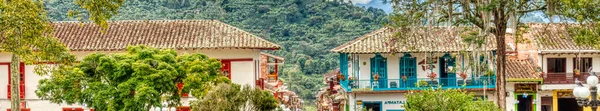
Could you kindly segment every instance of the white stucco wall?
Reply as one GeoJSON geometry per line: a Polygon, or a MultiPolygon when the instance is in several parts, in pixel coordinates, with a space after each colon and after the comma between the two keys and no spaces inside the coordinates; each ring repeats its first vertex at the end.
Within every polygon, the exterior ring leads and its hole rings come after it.
{"type": "MultiPolygon", "coordinates": [[[[359,107],[355,105],[357,100],[362,100],[363,104],[365,102],[381,102],[382,104],[382,111],[391,110],[404,110],[404,104],[385,104],[386,101],[399,101],[406,102],[407,98],[405,97],[406,93],[376,93],[372,94],[351,94],[349,95],[350,99],[349,98],[350,104],[349,102],[350,107],[350,111],[356,111],[355,109],[359,107]]],[[[496,100],[492,100],[496,97],[494,91],[489,91],[485,93],[491,102],[496,100]]],[[[469,92],[477,96],[483,96],[484,92],[480,91],[478,92],[469,92]]]]}
{"type": "MultiPolygon", "coordinates": [[[[573,58],[575,58],[578,56],[571,54],[561,54],[563,55],[555,54],[548,54],[541,56],[537,56],[541,59],[538,59],[538,66],[542,66],[542,70],[546,73],[548,69],[547,66],[548,61],[546,60],[549,58],[566,58],[566,72],[568,73],[572,73],[573,71],[573,65],[574,63],[573,58]]],[[[582,58],[592,58],[592,67],[594,72],[600,72],[600,65],[596,65],[599,64],[600,64],[600,55],[582,54],[579,56],[582,58]]],[[[587,70],[586,68],[585,70],[587,70]]]]}
{"type": "MultiPolygon", "coordinates": [[[[573,65],[575,61],[573,61],[573,58],[577,58],[577,56],[572,54],[561,54],[563,55],[555,54],[548,54],[541,56],[537,56],[541,59],[538,59],[538,65],[542,67],[543,72],[548,72],[548,68],[547,66],[548,60],[546,59],[551,58],[566,58],[566,73],[573,73],[573,69],[574,69],[573,65]]],[[[573,84],[544,84],[541,86],[541,90],[551,90],[568,89],[572,89],[576,86],[573,84]]],[[[592,58],[592,64],[593,72],[600,72],[600,55],[582,54],[581,53],[580,57],[585,58],[592,58]]],[[[586,70],[588,69],[583,69],[586,70]]]]}
{"type": "MultiPolygon", "coordinates": [[[[179,55],[186,54],[197,53],[201,53],[206,55],[212,58],[223,59],[254,59],[251,61],[231,61],[231,67],[232,71],[231,74],[231,78],[234,83],[241,84],[248,84],[255,87],[255,81],[259,75],[258,71],[260,67],[256,67],[259,61],[260,54],[260,50],[229,49],[220,49],[218,50],[192,50],[178,51],[179,55]]],[[[59,110],[64,107],[79,106],[77,105],[67,105],[65,104],[61,105],[57,104],[49,103],[49,101],[41,100],[36,96],[35,91],[37,89],[38,81],[44,77],[42,77],[34,73],[34,65],[27,65],[25,68],[25,75],[26,73],[25,84],[26,92],[25,101],[27,101],[27,106],[33,111],[52,111],[59,110]]],[[[8,72],[8,65],[0,65],[0,110],[4,110],[10,107],[10,102],[7,98],[8,72]]],[[[0,62],[5,63],[10,62],[11,56],[9,53],[0,53],[0,62]]],[[[96,52],[85,51],[87,52],[71,52],[80,60],[87,55],[96,52]]],[[[188,100],[192,100],[195,98],[182,98],[182,102],[184,106],[189,104],[188,100]]],[[[101,53],[122,53],[120,52],[98,52],[101,53]]]]}
{"type": "Polygon", "coordinates": [[[356,101],[358,100],[362,100],[364,104],[364,102],[382,102],[382,107],[381,105],[382,111],[391,110],[400,110],[404,109],[403,104],[385,104],[385,101],[401,101],[405,102],[406,100],[404,93],[388,93],[384,94],[362,94],[350,95],[350,101],[349,105],[351,105],[350,107],[350,111],[361,111],[360,109],[358,110],[354,110],[359,108],[356,105],[356,101]]]}

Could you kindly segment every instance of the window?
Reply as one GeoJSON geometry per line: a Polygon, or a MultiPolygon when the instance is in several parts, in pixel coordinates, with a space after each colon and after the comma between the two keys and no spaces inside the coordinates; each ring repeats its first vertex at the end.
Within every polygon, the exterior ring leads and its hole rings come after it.
{"type": "Polygon", "coordinates": [[[381,102],[367,102],[363,103],[363,108],[368,109],[366,110],[377,111],[381,111],[382,107],[381,109],[381,102]]]}
{"type": "Polygon", "coordinates": [[[403,55],[405,56],[401,58],[400,65],[400,77],[405,76],[412,77],[416,77],[416,59],[417,58],[411,57],[411,55],[407,53],[407,54],[403,55]]]}
{"type": "Polygon", "coordinates": [[[579,61],[578,58],[573,58],[574,63],[573,65],[573,69],[579,69],[581,73],[582,72],[588,72],[588,70],[591,66],[592,68],[592,58],[579,58],[579,61]]]}
{"type": "Polygon", "coordinates": [[[547,61],[548,61],[547,63],[548,73],[564,73],[566,68],[566,59],[564,58],[548,58],[547,61]]]}
{"type": "MultiPolygon", "coordinates": [[[[24,98],[25,96],[25,67],[24,63],[20,63],[19,65],[20,83],[19,89],[19,94],[20,98],[24,98]]],[[[8,91],[7,96],[9,100],[11,97],[11,79],[10,75],[11,69],[10,71],[10,66],[9,64],[8,76],[8,80],[7,91],[8,91]]]]}
{"type": "Polygon", "coordinates": [[[231,79],[231,61],[227,60],[221,60],[222,67],[221,69],[222,73],[230,79],[231,79]]]}

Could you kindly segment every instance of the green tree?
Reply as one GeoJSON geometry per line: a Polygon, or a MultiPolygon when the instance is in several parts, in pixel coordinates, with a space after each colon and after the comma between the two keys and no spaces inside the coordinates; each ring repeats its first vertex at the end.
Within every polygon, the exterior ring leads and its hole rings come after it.
{"type": "Polygon", "coordinates": [[[475,98],[472,93],[469,93],[463,90],[459,89],[451,89],[445,90],[439,89],[427,88],[426,90],[422,90],[419,92],[411,92],[406,95],[407,100],[405,104],[405,110],[408,111],[501,111],[492,101],[488,101],[484,98],[475,98]]]}
{"type": "MultiPolygon", "coordinates": [[[[389,26],[399,28],[403,30],[401,34],[397,34],[399,38],[404,38],[401,36],[410,36],[411,27],[418,26],[446,26],[450,27],[463,26],[473,26],[479,28],[479,33],[475,33],[476,39],[485,40],[489,34],[495,35],[495,42],[497,55],[496,58],[497,81],[496,86],[497,92],[505,92],[505,84],[506,86],[505,76],[506,70],[505,65],[506,61],[505,56],[506,48],[505,37],[507,29],[511,28],[516,30],[521,23],[520,18],[527,13],[544,11],[549,17],[552,23],[554,17],[560,17],[564,20],[587,20],[587,23],[593,23],[598,21],[599,11],[596,7],[600,6],[597,0],[546,0],[542,1],[536,0],[383,0],[390,1],[394,6],[395,11],[391,16],[389,26]]],[[[506,93],[496,93],[497,104],[499,104],[500,108],[505,109],[505,101],[506,93]]],[[[515,35],[519,36],[522,31],[517,30],[515,35]]],[[[475,46],[481,46],[481,44],[493,44],[491,43],[479,43],[475,46]]]]}
{"type": "MultiPolygon", "coordinates": [[[[297,93],[306,103],[312,103],[315,99],[314,93],[322,86],[322,74],[338,67],[338,54],[330,52],[329,50],[353,39],[380,28],[387,19],[387,15],[383,10],[369,7],[361,7],[348,3],[342,3],[328,0],[216,0],[128,0],[111,20],[163,20],[186,19],[211,19],[218,20],[257,35],[282,46],[281,50],[266,52],[286,58],[280,78],[288,79],[288,74],[282,73],[294,69],[294,74],[289,74],[292,81],[288,81],[291,90],[297,93]]],[[[48,0],[44,2],[48,10],[48,15],[52,21],[69,21],[78,20],[64,15],[68,10],[79,8],[70,0],[48,0]]],[[[313,104],[306,104],[302,106],[316,106],[313,104]]]]}
{"type": "MultiPolygon", "coordinates": [[[[20,99],[19,89],[20,83],[19,76],[19,63],[24,62],[28,64],[35,62],[44,62],[49,61],[59,63],[54,67],[46,67],[39,65],[36,68],[36,73],[44,75],[52,68],[64,68],[63,65],[69,66],[74,61],[74,57],[68,53],[68,50],[58,41],[51,37],[52,33],[52,27],[46,15],[46,9],[43,4],[44,0],[0,0],[0,27],[1,39],[0,46],[4,52],[12,53],[10,69],[13,70],[10,72],[11,80],[11,107],[12,111],[20,111],[20,99]]],[[[86,11],[90,13],[88,19],[100,24],[104,27],[107,27],[105,20],[110,19],[111,16],[114,15],[124,0],[74,0],[74,2],[86,11]]]]}
{"type": "Polygon", "coordinates": [[[36,91],[37,96],[43,99],[49,100],[53,103],[82,104],[86,104],[95,110],[108,111],[124,110],[128,111],[135,110],[141,110],[146,111],[153,107],[160,107],[162,102],[167,102],[169,107],[180,106],[180,93],[191,91],[193,96],[200,98],[210,90],[212,86],[221,83],[230,83],[229,79],[220,73],[221,64],[217,59],[213,59],[201,54],[177,55],[176,51],[169,49],[159,49],[143,46],[129,46],[126,53],[110,54],[95,53],[87,56],[75,67],[62,70],[56,70],[47,78],[40,80],[39,88],[36,91]],[[177,82],[185,84],[181,90],[176,86],[177,82]]]}
{"type": "Polygon", "coordinates": [[[217,111],[268,111],[276,109],[278,107],[278,103],[272,94],[268,91],[264,91],[260,89],[252,87],[248,85],[241,86],[236,84],[219,84],[215,89],[210,91],[203,99],[197,100],[191,102],[191,107],[193,111],[210,111],[208,110],[217,111]]]}

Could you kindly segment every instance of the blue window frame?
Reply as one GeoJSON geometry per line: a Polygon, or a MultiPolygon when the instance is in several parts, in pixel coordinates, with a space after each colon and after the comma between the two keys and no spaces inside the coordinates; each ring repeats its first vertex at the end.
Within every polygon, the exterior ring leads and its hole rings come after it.
{"type": "Polygon", "coordinates": [[[414,87],[414,86],[417,81],[417,70],[416,65],[417,67],[416,58],[417,57],[412,57],[409,53],[405,53],[403,57],[400,58],[400,81],[400,87],[414,87]],[[402,76],[406,76],[407,80],[403,80],[402,76]]]}
{"type": "Polygon", "coordinates": [[[373,88],[387,88],[387,62],[386,58],[382,57],[380,54],[376,54],[375,57],[371,58],[371,84],[373,88]],[[376,81],[374,80],[373,75],[377,75],[378,73],[380,78],[376,81]]]}
{"type": "Polygon", "coordinates": [[[442,85],[445,86],[457,86],[456,73],[450,71],[450,67],[456,68],[455,67],[455,58],[451,57],[449,53],[444,54],[440,59],[439,66],[440,66],[439,70],[439,80],[440,80],[442,85]]]}

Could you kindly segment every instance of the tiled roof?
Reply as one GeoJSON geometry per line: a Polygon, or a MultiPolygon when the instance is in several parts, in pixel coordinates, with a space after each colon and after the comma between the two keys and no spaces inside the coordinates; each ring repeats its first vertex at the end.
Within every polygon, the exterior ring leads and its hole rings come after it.
{"type": "Polygon", "coordinates": [[[245,49],[263,49],[272,50],[279,49],[280,46],[247,32],[227,24],[214,20],[140,20],[138,21],[117,21],[109,22],[109,28],[103,34],[98,26],[91,23],[67,22],[59,22],[53,23],[54,29],[54,36],[64,43],[70,50],[77,51],[102,51],[123,50],[129,45],[140,45],[142,44],[158,48],[189,49],[218,49],[222,48],[245,49]]]}
{"type": "Polygon", "coordinates": [[[279,63],[283,62],[284,60],[285,62],[285,58],[278,56],[263,52],[260,53],[262,57],[263,56],[273,58],[277,60],[278,60],[279,63]]]}
{"type": "Polygon", "coordinates": [[[536,71],[537,66],[529,60],[507,60],[506,63],[506,76],[508,80],[515,79],[524,80],[528,79],[529,80],[541,80],[541,78],[539,75],[540,73],[536,71]]]}
{"type": "MultiPolygon", "coordinates": [[[[378,53],[401,52],[445,52],[468,51],[477,49],[471,46],[464,42],[460,35],[467,32],[467,28],[472,30],[474,28],[460,27],[449,29],[442,27],[438,27],[430,29],[423,28],[419,29],[415,32],[415,36],[411,36],[407,38],[396,38],[394,37],[396,30],[389,28],[385,27],[378,30],[372,32],[356,39],[352,41],[346,43],[333,49],[330,51],[341,53],[378,53]],[[436,36],[421,36],[426,34],[425,33],[431,34],[436,36]]],[[[487,42],[490,44],[484,45],[485,49],[490,50],[495,50],[495,37],[490,34],[487,38],[487,42]]]]}
{"type": "Polygon", "coordinates": [[[596,50],[595,48],[587,46],[579,46],[573,41],[573,37],[569,36],[567,26],[573,24],[561,24],[555,23],[557,24],[541,23],[530,23],[528,32],[524,34],[524,36],[533,38],[541,51],[548,50],[571,50],[575,51],[580,50],[596,50]]]}

